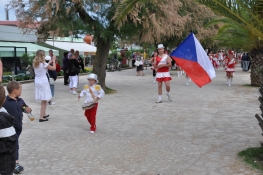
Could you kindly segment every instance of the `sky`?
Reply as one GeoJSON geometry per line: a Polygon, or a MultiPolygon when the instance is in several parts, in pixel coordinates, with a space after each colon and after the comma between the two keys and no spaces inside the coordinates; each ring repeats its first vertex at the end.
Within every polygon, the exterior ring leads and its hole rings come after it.
{"type": "MultiPolygon", "coordinates": [[[[0,20],[6,20],[5,9],[5,5],[8,4],[9,0],[0,0],[0,20]]],[[[9,11],[9,20],[16,20],[16,18],[13,10],[11,8],[9,11]]]]}

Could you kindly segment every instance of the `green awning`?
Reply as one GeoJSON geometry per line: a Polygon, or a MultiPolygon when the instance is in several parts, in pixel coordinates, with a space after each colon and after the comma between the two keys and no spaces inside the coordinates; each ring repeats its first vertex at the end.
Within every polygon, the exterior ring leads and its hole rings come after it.
{"type": "MultiPolygon", "coordinates": [[[[14,47],[17,47],[16,50],[17,57],[21,57],[25,52],[25,47],[27,48],[27,52],[30,56],[34,56],[37,50],[44,50],[46,55],[50,54],[49,53],[50,48],[45,47],[30,43],[16,42],[6,42],[2,41],[1,43],[0,41],[0,57],[13,57],[15,56],[14,51],[14,47]]],[[[52,48],[54,55],[59,56],[59,51],[57,50],[53,50],[52,48]]]]}

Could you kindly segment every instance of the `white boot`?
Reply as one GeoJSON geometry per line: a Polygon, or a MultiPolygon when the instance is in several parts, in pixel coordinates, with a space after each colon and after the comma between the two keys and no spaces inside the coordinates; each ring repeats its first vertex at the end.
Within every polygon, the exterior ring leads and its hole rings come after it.
{"type": "Polygon", "coordinates": [[[189,83],[189,78],[186,78],[186,84],[188,87],[189,83]]]}
{"type": "Polygon", "coordinates": [[[229,81],[228,86],[231,86],[231,82],[232,84],[231,79],[228,79],[228,83],[229,81]]]}
{"type": "Polygon", "coordinates": [[[154,79],[153,83],[156,83],[156,77],[153,77],[154,79]]]}

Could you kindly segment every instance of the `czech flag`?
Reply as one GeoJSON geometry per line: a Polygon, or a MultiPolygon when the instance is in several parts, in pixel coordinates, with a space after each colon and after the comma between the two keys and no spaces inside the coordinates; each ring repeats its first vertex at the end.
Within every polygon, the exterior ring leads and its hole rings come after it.
{"type": "Polygon", "coordinates": [[[215,77],[215,71],[213,67],[211,62],[208,57],[207,54],[193,33],[191,33],[171,54],[170,56],[175,60],[177,65],[181,67],[190,78],[195,83],[201,88],[202,86],[211,82],[211,79],[215,77]]]}

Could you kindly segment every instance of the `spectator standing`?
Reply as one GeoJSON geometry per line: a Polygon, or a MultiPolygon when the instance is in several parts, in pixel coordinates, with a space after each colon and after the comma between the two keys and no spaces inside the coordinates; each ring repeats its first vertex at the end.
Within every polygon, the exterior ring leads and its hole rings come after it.
{"type": "Polygon", "coordinates": [[[64,85],[68,85],[69,83],[68,84],[69,75],[69,71],[68,73],[69,69],[69,65],[68,52],[64,52],[64,57],[62,61],[63,62],[63,66],[64,80],[64,85]]]}
{"type": "Polygon", "coordinates": [[[79,54],[79,52],[77,49],[76,52],[75,52],[77,57],[77,61],[78,61],[81,68],[84,73],[84,64],[83,60],[79,54]]]}
{"type": "MultiPolygon", "coordinates": [[[[49,83],[51,91],[52,97],[53,99],[54,95],[55,87],[54,81],[55,82],[57,78],[57,74],[56,70],[48,70],[47,75],[47,76],[49,83]]],[[[51,59],[51,57],[49,56],[47,56],[45,57],[46,63],[49,63],[49,62],[51,59]]],[[[50,99],[48,102],[49,105],[53,105],[56,103],[54,102],[50,99]]],[[[56,63],[51,63],[50,64],[51,66],[56,63]]]]}
{"type": "Polygon", "coordinates": [[[73,52],[74,54],[74,49],[71,49],[69,53],[68,54],[68,59],[71,59],[73,52]]]}
{"type": "Polygon", "coordinates": [[[138,64],[137,63],[136,68],[137,74],[135,75],[139,76],[143,76],[144,75],[143,72],[143,57],[142,57],[140,52],[137,52],[136,57],[136,61],[138,64]]]}
{"type": "Polygon", "coordinates": [[[70,93],[73,93],[71,94],[75,95],[77,94],[76,90],[78,83],[79,66],[79,61],[77,61],[77,55],[74,53],[73,52],[71,59],[69,61],[69,73],[70,85],[69,83],[70,93]]]}
{"type": "Polygon", "coordinates": [[[2,107],[3,103],[4,103],[6,98],[5,94],[5,90],[2,85],[1,87],[0,85],[0,151],[0,174],[5,175],[12,175],[16,165],[16,132],[13,126],[14,121],[14,117],[10,115],[4,107],[2,107]]]}
{"type": "Polygon", "coordinates": [[[156,83],[156,71],[154,67],[155,67],[154,64],[157,54],[158,54],[157,51],[153,51],[155,52],[153,53],[151,58],[150,61],[152,65],[151,70],[152,68],[153,74],[153,80],[154,78],[153,83],[156,83]]]}
{"type": "Polygon", "coordinates": [[[59,64],[58,60],[55,61],[56,65],[56,71],[58,74],[61,70],[60,64],[59,64]]]}
{"type": "Polygon", "coordinates": [[[42,50],[38,50],[36,53],[36,55],[33,61],[33,65],[35,73],[35,80],[34,78],[35,86],[35,100],[41,100],[40,117],[39,122],[44,122],[49,120],[46,118],[50,116],[48,115],[46,115],[46,111],[47,101],[51,100],[52,96],[49,83],[47,77],[47,71],[50,70],[56,70],[56,64],[53,64],[51,67],[50,63],[55,63],[55,61],[53,57],[47,64],[45,61],[45,52],[42,50]]]}
{"type": "Polygon", "coordinates": [[[22,96],[21,95],[22,91],[22,85],[19,83],[15,81],[10,81],[7,85],[6,89],[7,87],[8,94],[4,103],[3,106],[7,111],[10,115],[14,117],[14,126],[16,134],[16,165],[14,171],[15,174],[17,174],[24,170],[24,169],[19,163],[19,137],[22,132],[22,128],[23,112],[27,112],[27,113],[31,112],[31,108],[27,106],[23,99],[18,97],[22,96]]]}
{"type": "Polygon", "coordinates": [[[134,64],[136,60],[136,53],[135,51],[132,55],[132,67],[135,68],[135,65],[134,64]]]}
{"type": "Polygon", "coordinates": [[[56,56],[53,54],[53,50],[49,50],[49,56],[55,60],[56,60],[56,56]]]}

